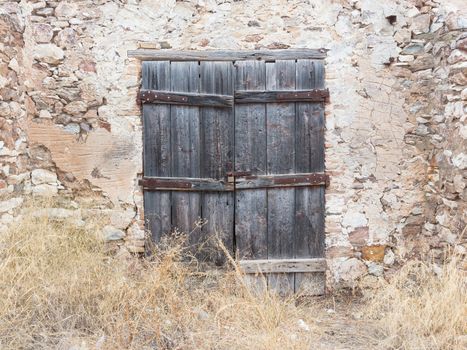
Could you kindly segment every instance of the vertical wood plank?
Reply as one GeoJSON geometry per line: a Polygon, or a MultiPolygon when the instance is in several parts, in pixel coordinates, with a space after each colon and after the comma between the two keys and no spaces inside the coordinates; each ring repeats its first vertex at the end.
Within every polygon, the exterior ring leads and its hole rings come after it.
{"type": "MultiPolygon", "coordinates": [[[[178,177],[200,177],[200,133],[199,108],[194,106],[179,106],[171,105],[171,153],[172,157],[171,167],[172,171],[171,176],[178,177]]],[[[183,232],[190,234],[189,243],[195,245],[199,242],[200,230],[195,228],[195,223],[199,219],[201,214],[200,205],[200,193],[176,192],[172,192],[172,226],[183,232]]],[[[181,92],[199,92],[199,66],[198,62],[171,62],[171,83],[170,90],[181,92]]]]}
{"type": "MultiPolygon", "coordinates": [[[[295,103],[270,103],[266,105],[267,163],[267,174],[282,174],[293,173],[295,169],[295,103]]],[[[294,231],[295,189],[267,189],[268,227],[268,259],[289,258],[294,257],[294,231]]],[[[266,90],[295,90],[296,70],[295,61],[291,60],[277,60],[279,61],[266,63],[266,90]]],[[[282,295],[292,293],[294,289],[294,273],[287,274],[271,273],[268,276],[268,286],[282,295]]]]}
{"type": "MultiPolygon", "coordinates": [[[[232,170],[233,159],[234,129],[234,123],[233,108],[216,108],[205,107],[200,108],[201,122],[201,178],[225,179],[227,171],[232,170]]],[[[207,239],[213,235],[217,235],[229,251],[233,254],[233,244],[234,194],[227,192],[204,192],[201,197],[202,217],[206,222],[202,229],[202,239],[207,239]]],[[[200,65],[200,92],[216,94],[233,95],[234,90],[233,62],[208,62],[202,61],[200,65]]],[[[222,264],[225,260],[223,253],[216,251],[214,256],[207,256],[208,260],[214,261],[218,264],[222,264]]]]}
{"type": "MultiPolygon", "coordinates": [[[[295,205],[296,209],[295,226],[296,230],[295,239],[295,258],[303,258],[324,257],[324,187],[312,187],[310,188],[296,189],[295,205]]],[[[321,103],[297,103],[296,128],[296,172],[319,172],[324,171],[324,109],[321,103]]],[[[324,66],[322,61],[312,60],[298,60],[296,72],[296,89],[324,88],[324,66]]],[[[322,294],[324,290],[324,273],[295,273],[295,291],[311,294],[322,294]]]]}
{"type": "MultiPolygon", "coordinates": [[[[171,171],[170,166],[170,106],[166,105],[143,104],[143,136],[144,140],[143,157],[143,170],[145,176],[170,176],[171,171]]],[[[154,241],[160,240],[161,236],[171,230],[171,209],[170,198],[171,196],[169,191],[144,191],[144,203],[146,228],[150,231],[154,241]]],[[[170,62],[166,61],[160,61],[158,62],[143,62],[142,69],[142,88],[149,89],[168,90],[170,86],[170,62]]]]}
{"type": "MultiPolygon", "coordinates": [[[[267,205],[266,190],[253,190],[237,191],[236,195],[235,224],[235,234],[238,253],[241,258],[252,259],[267,258],[267,205]]],[[[254,174],[266,174],[266,145],[265,104],[260,104],[235,105],[235,171],[250,171],[254,174]]],[[[243,90],[265,90],[265,61],[243,61],[236,63],[236,89],[243,90]]]]}

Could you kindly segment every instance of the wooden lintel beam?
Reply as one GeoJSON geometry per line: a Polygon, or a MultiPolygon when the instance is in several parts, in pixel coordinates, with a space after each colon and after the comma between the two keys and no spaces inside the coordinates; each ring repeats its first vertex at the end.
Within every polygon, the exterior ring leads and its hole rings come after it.
{"type": "Polygon", "coordinates": [[[233,96],[225,95],[206,94],[202,94],[175,92],[141,89],[140,92],[139,97],[142,103],[157,103],[162,104],[185,105],[216,107],[233,107],[233,96]]]}
{"type": "Polygon", "coordinates": [[[268,260],[264,259],[260,260],[241,260],[238,262],[241,270],[245,273],[250,274],[257,273],[261,273],[265,274],[270,273],[295,273],[324,272],[326,269],[326,260],[323,258],[313,258],[311,259],[278,259],[268,260]]]}
{"type": "Polygon", "coordinates": [[[325,102],[329,95],[329,89],[313,89],[311,90],[280,91],[235,91],[235,103],[267,103],[290,102],[325,102]]]}
{"type": "Polygon", "coordinates": [[[285,60],[289,59],[293,60],[300,59],[325,59],[327,49],[322,48],[318,49],[309,49],[303,48],[301,49],[267,50],[247,50],[243,51],[225,50],[186,51],[145,49],[129,50],[127,53],[128,57],[144,60],[191,61],[229,61],[252,60],[262,60],[266,61],[285,60]]]}

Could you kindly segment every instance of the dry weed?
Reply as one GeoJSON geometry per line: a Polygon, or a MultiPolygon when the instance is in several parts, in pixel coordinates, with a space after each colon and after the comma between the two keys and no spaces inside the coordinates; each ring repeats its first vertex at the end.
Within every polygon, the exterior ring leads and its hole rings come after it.
{"type": "Polygon", "coordinates": [[[185,235],[174,235],[163,244],[148,259],[124,258],[108,254],[104,243],[99,237],[99,225],[88,224],[85,228],[76,226],[76,220],[53,221],[46,217],[29,217],[0,238],[0,349],[67,349],[77,344],[84,349],[295,349],[309,349],[317,337],[318,329],[313,321],[313,309],[297,307],[294,298],[282,299],[270,292],[252,293],[244,286],[241,274],[233,268],[228,271],[202,270],[194,259],[186,259],[185,235]]]}
{"type": "Polygon", "coordinates": [[[395,275],[390,282],[377,291],[371,298],[366,309],[368,315],[372,318],[378,320],[378,328],[381,333],[378,338],[383,340],[380,348],[387,349],[465,349],[467,344],[467,295],[466,291],[467,281],[465,272],[462,268],[463,260],[462,256],[452,254],[442,267],[418,261],[409,261],[395,275]]]}

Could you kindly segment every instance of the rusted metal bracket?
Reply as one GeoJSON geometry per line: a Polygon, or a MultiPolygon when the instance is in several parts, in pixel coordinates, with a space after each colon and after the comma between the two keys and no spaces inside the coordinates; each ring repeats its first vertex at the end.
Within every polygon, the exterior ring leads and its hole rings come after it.
{"type": "Polygon", "coordinates": [[[244,90],[235,92],[235,103],[269,103],[292,102],[325,102],[329,97],[329,89],[312,89],[310,90],[306,90],[284,91],[280,90],[276,91],[262,91],[244,90]]]}
{"type": "Polygon", "coordinates": [[[219,191],[221,192],[234,190],[234,185],[231,183],[226,183],[225,181],[207,178],[191,178],[169,177],[144,177],[139,180],[139,185],[147,190],[162,191],[160,190],[181,191],[219,191]]]}
{"type": "Polygon", "coordinates": [[[219,107],[233,107],[233,96],[225,95],[201,94],[174,92],[142,89],[140,91],[139,98],[142,103],[156,103],[163,104],[186,105],[196,106],[219,107]]]}
{"type": "Polygon", "coordinates": [[[244,189],[266,188],[287,187],[295,187],[318,186],[322,185],[329,186],[330,180],[329,174],[323,173],[312,173],[290,174],[264,175],[253,175],[248,170],[243,172],[231,172],[227,173],[227,182],[235,184],[235,189],[243,190],[244,189]]]}
{"type": "Polygon", "coordinates": [[[193,178],[171,177],[144,177],[139,180],[139,185],[147,190],[194,191],[218,191],[222,192],[227,191],[267,188],[300,187],[329,185],[329,175],[325,173],[280,174],[276,175],[253,175],[247,170],[242,172],[230,172],[226,174],[226,180],[219,180],[208,178],[193,178]]]}
{"type": "Polygon", "coordinates": [[[277,94],[277,100],[282,101],[301,101],[316,100],[325,101],[329,96],[329,89],[314,89],[307,91],[300,91],[282,92],[277,94]]]}

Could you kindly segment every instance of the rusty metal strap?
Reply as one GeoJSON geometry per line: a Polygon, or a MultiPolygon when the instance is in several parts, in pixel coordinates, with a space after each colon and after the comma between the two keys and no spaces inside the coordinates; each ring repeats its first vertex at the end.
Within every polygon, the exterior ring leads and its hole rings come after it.
{"type": "Polygon", "coordinates": [[[156,103],[163,104],[186,105],[196,106],[217,107],[233,107],[233,96],[226,95],[204,94],[185,93],[179,92],[173,92],[154,90],[141,89],[139,95],[140,103],[156,103]]]}
{"type": "Polygon", "coordinates": [[[234,191],[234,185],[225,181],[206,178],[191,178],[169,177],[144,177],[139,180],[139,185],[143,187],[146,190],[184,191],[234,191]]]}
{"type": "Polygon", "coordinates": [[[321,185],[328,186],[330,177],[325,173],[302,173],[300,174],[291,174],[269,175],[250,175],[235,178],[235,189],[241,190],[244,189],[267,188],[296,187],[319,186],[321,185]]]}
{"type": "Polygon", "coordinates": [[[235,92],[235,103],[269,103],[292,102],[325,102],[329,97],[329,89],[312,89],[310,90],[280,91],[254,91],[244,90],[235,92]]]}

